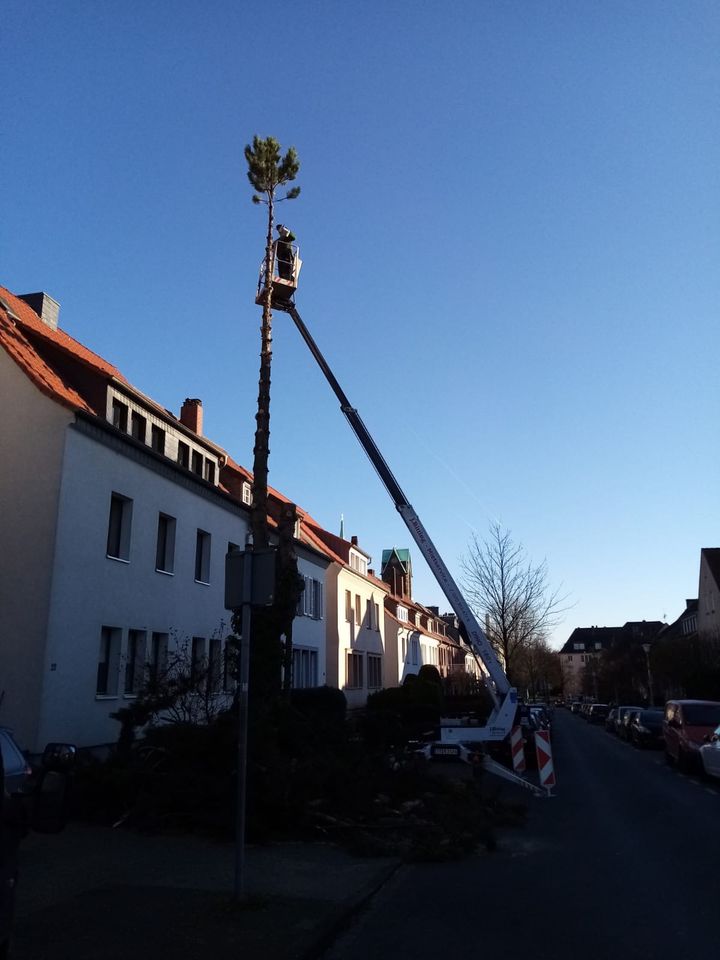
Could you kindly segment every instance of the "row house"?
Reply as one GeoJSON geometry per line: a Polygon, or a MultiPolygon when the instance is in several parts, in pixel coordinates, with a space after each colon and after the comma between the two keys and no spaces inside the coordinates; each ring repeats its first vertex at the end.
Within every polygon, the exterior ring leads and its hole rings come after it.
{"type": "Polygon", "coordinates": [[[424,607],[412,599],[412,565],[409,549],[395,547],[383,551],[381,576],[389,591],[385,599],[387,685],[402,684],[409,674],[417,674],[423,665],[431,665],[437,668],[442,677],[447,678],[459,672],[466,673],[466,658],[469,652],[457,634],[453,637],[447,622],[449,615],[441,617],[437,608],[424,607]]]}
{"type": "MultiPolygon", "coordinates": [[[[58,304],[44,293],[18,297],[0,286],[0,400],[6,413],[0,424],[3,461],[0,476],[0,723],[13,727],[22,746],[34,750],[52,739],[90,745],[114,741],[119,728],[109,715],[136,693],[146,665],[159,670],[174,649],[185,649],[192,662],[205,665],[218,698],[230,694],[223,666],[230,617],[224,607],[224,558],[228,551],[245,545],[249,532],[252,477],[203,434],[202,405],[198,399],[186,399],[178,418],[130,384],[119,370],[67,335],[58,325],[58,304]]],[[[300,685],[327,683],[324,583],[331,557],[298,530],[298,564],[307,586],[294,632],[297,641],[295,672],[300,685]]]]}
{"type": "MultiPolygon", "coordinates": [[[[119,728],[109,715],[136,695],[147,668],[158,671],[176,649],[206,669],[214,694],[229,703],[233,685],[224,668],[230,616],[224,607],[225,555],[248,543],[253,476],[204,433],[202,401],[187,397],[177,417],[127,381],[120,371],[59,328],[59,305],[45,293],[17,296],[0,286],[0,402],[6,414],[0,422],[3,459],[0,482],[0,723],[13,727],[22,746],[33,751],[52,739],[90,746],[114,741],[119,728]]],[[[399,683],[425,663],[437,666],[443,676],[476,667],[449,618],[413,601],[409,551],[384,551],[381,577],[375,576],[370,555],[357,542],[329,533],[299,506],[295,540],[299,571],[306,582],[293,626],[292,682],[295,687],[333,686],[344,690],[350,708],[362,707],[372,691],[399,683]]],[[[272,532],[287,499],[280,491],[269,489],[268,521],[272,532]]]]}

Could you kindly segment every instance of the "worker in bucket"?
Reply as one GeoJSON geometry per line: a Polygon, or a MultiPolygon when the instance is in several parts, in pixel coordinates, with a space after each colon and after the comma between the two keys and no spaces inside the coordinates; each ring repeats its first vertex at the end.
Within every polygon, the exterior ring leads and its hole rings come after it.
{"type": "Polygon", "coordinates": [[[296,239],[293,233],[284,225],[278,224],[276,228],[278,232],[278,237],[275,243],[275,254],[277,263],[278,275],[283,280],[293,280],[294,257],[291,245],[296,239]]]}

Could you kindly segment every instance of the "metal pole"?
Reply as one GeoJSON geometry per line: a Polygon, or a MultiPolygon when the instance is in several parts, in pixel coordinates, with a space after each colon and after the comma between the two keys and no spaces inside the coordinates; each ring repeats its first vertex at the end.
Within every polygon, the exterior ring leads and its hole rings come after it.
{"type": "Polygon", "coordinates": [[[252,553],[246,550],[243,568],[243,596],[238,687],[238,732],[237,777],[235,857],[235,900],[242,901],[245,895],[245,824],[247,784],[247,737],[248,715],[249,665],[251,617],[252,553]]]}

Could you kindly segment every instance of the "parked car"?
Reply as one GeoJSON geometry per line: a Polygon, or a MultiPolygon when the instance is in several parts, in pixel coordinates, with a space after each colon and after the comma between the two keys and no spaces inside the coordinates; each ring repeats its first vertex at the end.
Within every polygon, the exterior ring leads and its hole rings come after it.
{"type": "Polygon", "coordinates": [[[707,738],[707,742],[702,745],[699,750],[700,757],[704,773],[708,776],[720,778],[720,724],[712,734],[707,738]]]}
{"type": "Polygon", "coordinates": [[[664,745],[663,730],[663,719],[664,713],[662,709],[649,709],[631,712],[628,727],[629,741],[639,748],[660,748],[664,745]]]}
{"type": "Polygon", "coordinates": [[[586,720],[590,723],[597,724],[604,722],[610,709],[607,704],[595,703],[588,708],[586,720]]]}
{"type": "Polygon", "coordinates": [[[625,705],[618,707],[614,727],[614,731],[619,737],[623,738],[624,733],[624,729],[623,725],[628,712],[643,710],[643,707],[636,705],[625,705]]]}
{"type": "Polygon", "coordinates": [[[613,707],[608,713],[605,719],[605,729],[609,732],[614,732],[615,727],[615,723],[617,715],[617,708],[613,707]]]}
{"type": "Polygon", "coordinates": [[[570,706],[570,711],[574,714],[578,714],[582,705],[581,701],[573,701],[570,706]]]}
{"type": "Polygon", "coordinates": [[[8,728],[0,728],[0,960],[6,960],[8,955],[14,904],[14,895],[17,882],[18,850],[20,842],[29,829],[47,833],[59,832],[64,827],[68,774],[74,761],[75,747],[68,744],[48,744],[43,754],[42,764],[35,777],[8,728]]]}
{"type": "Polygon", "coordinates": [[[635,718],[637,718],[642,711],[642,708],[633,708],[626,711],[623,716],[621,725],[618,730],[618,734],[621,739],[627,742],[630,742],[630,734],[631,724],[635,718]]]}
{"type": "Polygon", "coordinates": [[[12,794],[21,790],[32,774],[32,769],[13,737],[11,732],[8,728],[0,727],[0,749],[2,756],[2,763],[4,771],[4,786],[7,793],[12,794]]]}
{"type": "Polygon", "coordinates": [[[720,702],[701,700],[674,700],[666,702],[663,725],[666,759],[671,763],[676,763],[682,769],[700,769],[700,749],[708,736],[712,736],[715,730],[720,724],[720,702]]]}

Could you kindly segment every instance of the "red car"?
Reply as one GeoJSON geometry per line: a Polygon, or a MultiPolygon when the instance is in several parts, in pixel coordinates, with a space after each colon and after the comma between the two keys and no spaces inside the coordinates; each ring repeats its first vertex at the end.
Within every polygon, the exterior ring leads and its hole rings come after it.
{"type": "Polygon", "coordinates": [[[669,763],[676,763],[680,769],[700,769],[700,756],[699,751],[707,736],[712,735],[715,729],[720,723],[720,702],[701,700],[673,700],[666,703],[663,725],[663,732],[666,758],[669,763]]]}

